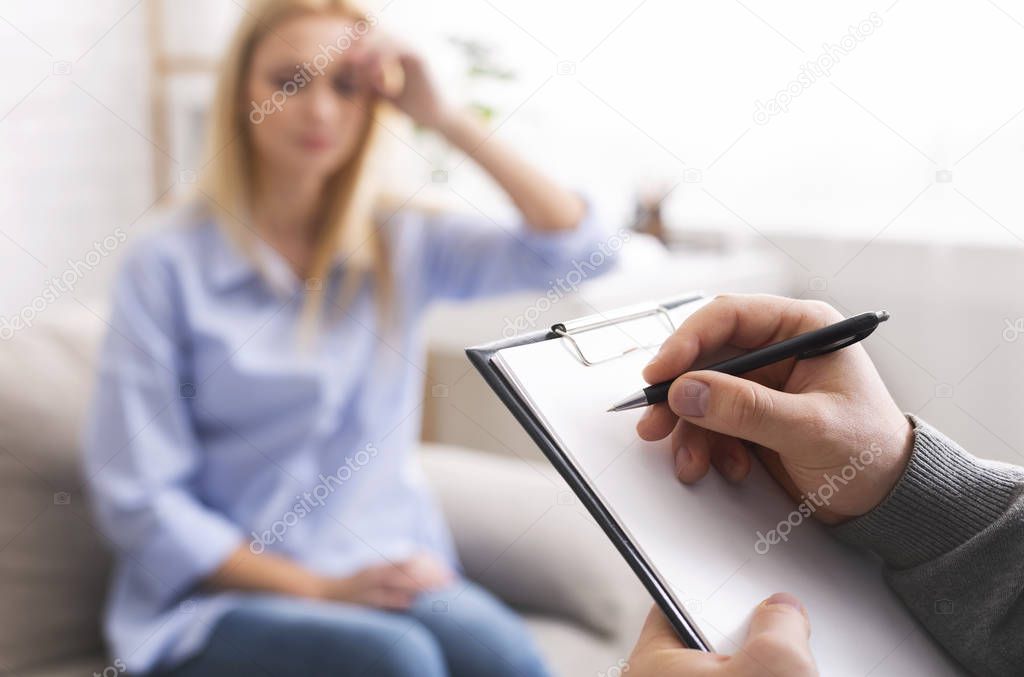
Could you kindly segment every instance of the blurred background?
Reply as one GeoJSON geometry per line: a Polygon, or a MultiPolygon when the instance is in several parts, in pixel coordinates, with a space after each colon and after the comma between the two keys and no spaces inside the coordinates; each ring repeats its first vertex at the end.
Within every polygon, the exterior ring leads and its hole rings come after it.
{"type": "MultiPolygon", "coordinates": [[[[1022,289],[1024,90],[1013,84],[1024,49],[1024,3],[890,2],[744,4],[649,1],[630,3],[452,0],[430,3],[395,0],[368,4],[383,30],[395,33],[424,52],[448,96],[488,117],[496,137],[514,144],[553,175],[588,194],[610,229],[639,227],[659,233],[667,251],[634,239],[623,275],[588,286],[550,312],[551,320],[697,287],[710,292],[742,287],[824,298],[848,313],[883,306],[893,313],[893,323],[869,345],[903,407],[939,421],[968,447],[994,457],[1021,461],[1024,419],[1014,415],[1021,395],[1021,331],[1024,327],[1022,289]]],[[[87,3],[5,0],[0,5],[0,48],[5,86],[0,91],[0,254],[5,262],[0,314],[7,319],[29,307],[51,280],[119,226],[130,242],[177,199],[187,196],[201,166],[204,118],[218,56],[246,4],[240,0],[97,0],[87,3]]],[[[394,127],[386,186],[395,197],[505,217],[509,207],[474,167],[429,135],[394,127]]],[[[492,339],[521,300],[486,304],[460,317],[458,332],[436,337],[456,351],[470,341],[492,339]]],[[[103,298],[121,246],[42,311],[103,298]]]]}
{"type": "MultiPolygon", "coordinates": [[[[422,411],[425,441],[517,457],[546,471],[534,447],[465,361],[464,346],[499,338],[509,322],[525,316],[532,327],[684,292],[761,291],[827,300],[845,313],[886,308],[894,318],[866,344],[902,408],[935,423],[977,455],[1024,464],[1024,293],[1024,94],[1019,72],[1024,59],[1024,0],[975,3],[914,0],[839,3],[643,0],[604,4],[577,0],[391,0],[365,3],[383,29],[418,47],[449,98],[480,113],[498,137],[589,197],[609,230],[632,230],[618,272],[583,284],[554,303],[539,304],[535,293],[435,309],[429,317],[428,384],[422,411]]],[[[190,196],[204,163],[203,130],[218,57],[247,4],[242,0],[0,0],[0,258],[4,263],[0,302],[0,354],[30,340],[37,326],[86,323],[90,337],[102,333],[108,286],[122,253],[190,196]],[[72,290],[55,292],[51,281],[74,269],[72,290]]],[[[399,202],[480,213],[497,221],[510,218],[510,206],[473,164],[429,134],[398,123],[387,130],[386,190],[399,202]]],[[[12,392],[40,374],[22,374],[2,387],[12,392]]]]}

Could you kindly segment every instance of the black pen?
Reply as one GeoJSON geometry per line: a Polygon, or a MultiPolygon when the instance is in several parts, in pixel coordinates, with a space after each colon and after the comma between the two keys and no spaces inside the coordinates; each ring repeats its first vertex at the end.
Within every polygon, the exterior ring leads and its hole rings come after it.
{"type": "MultiPolygon", "coordinates": [[[[791,358],[806,359],[827,354],[854,344],[864,339],[872,333],[880,323],[890,318],[886,310],[859,314],[828,326],[789,338],[742,355],[699,369],[714,371],[736,376],[791,358]]],[[[665,402],[674,379],[649,386],[612,406],[608,411],[617,412],[665,402]]]]}

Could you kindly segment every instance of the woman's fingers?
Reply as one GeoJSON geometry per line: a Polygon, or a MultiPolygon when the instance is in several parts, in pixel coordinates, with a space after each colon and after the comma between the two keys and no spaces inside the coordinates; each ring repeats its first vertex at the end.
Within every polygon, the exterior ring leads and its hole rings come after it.
{"type": "Polygon", "coordinates": [[[448,567],[429,554],[424,553],[415,555],[401,565],[404,571],[416,581],[422,589],[433,589],[444,585],[451,581],[453,575],[448,567]]]}
{"type": "Polygon", "coordinates": [[[377,94],[386,98],[391,98],[399,95],[404,87],[404,74],[401,64],[401,54],[395,45],[388,39],[379,38],[374,40],[361,43],[351,56],[351,64],[358,70],[361,79],[367,83],[377,94]]]}
{"type": "Polygon", "coordinates": [[[412,604],[414,600],[414,595],[404,591],[381,588],[367,591],[363,601],[368,605],[386,609],[401,610],[408,609],[412,604]]]}

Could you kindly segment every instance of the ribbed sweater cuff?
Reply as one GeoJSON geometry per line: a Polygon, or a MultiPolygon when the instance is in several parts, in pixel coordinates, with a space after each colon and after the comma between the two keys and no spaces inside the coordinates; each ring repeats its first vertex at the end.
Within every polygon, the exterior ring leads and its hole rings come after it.
{"type": "Polygon", "coordinates": [[[873,550],[893,568],[906,569],[933,559],[954,549],[993,523],[1007,508],[1022,481],[1020,475],[1009,467],[980,460],[968,454],[954,442],[920,419],[910,416],[914,429],[914,443],[911,457],[903,475],[888,497],[870,512],[834,528],[833,532],[840,540],[873,550]]]}

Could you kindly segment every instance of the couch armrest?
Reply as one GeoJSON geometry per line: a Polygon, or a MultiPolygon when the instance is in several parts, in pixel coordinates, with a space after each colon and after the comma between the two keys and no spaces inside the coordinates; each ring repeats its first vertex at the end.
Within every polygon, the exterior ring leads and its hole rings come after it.
{"type": "Polygon", "coordinates": [[[424,444],[421,462],[449,521],[466,574],[514,606],[534,612],[568,618],[582,626],[607,637],[634,639],[652,601],[610,542],[556,472],[546,465],[450,446],[424,444]]]}

